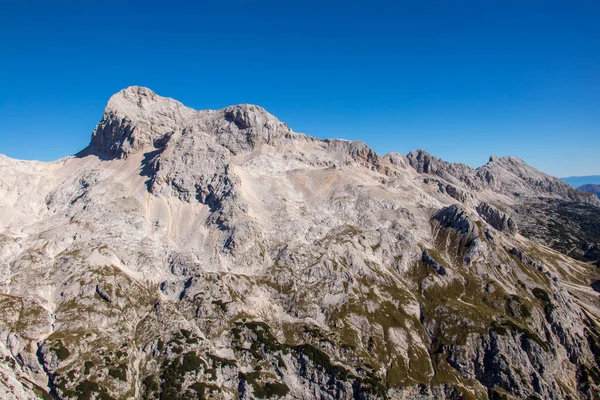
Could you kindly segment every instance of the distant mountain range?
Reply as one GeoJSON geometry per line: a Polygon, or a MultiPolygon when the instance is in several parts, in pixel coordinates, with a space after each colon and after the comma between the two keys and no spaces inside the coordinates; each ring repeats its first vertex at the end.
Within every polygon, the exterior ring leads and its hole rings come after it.
{"type": "Polygon", "coordinates": [[[592,193],[599,197],[600,199],[600,185],[596,184],[587,184],[579,187],[576,189],[583,192],[592,193]]]}
{"type": "Polygon", "coordinates": [[[564,182],[566,182],[575,188],[577,188],[583,185],[590,184],[600,184],[600,175],[591,175],[589,176],[577,176],[561,178],[564,182]]]}

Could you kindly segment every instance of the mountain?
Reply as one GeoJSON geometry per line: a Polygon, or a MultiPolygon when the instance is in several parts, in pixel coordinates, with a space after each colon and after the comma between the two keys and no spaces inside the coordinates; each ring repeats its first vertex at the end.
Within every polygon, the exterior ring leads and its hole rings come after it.
{"type": "Polygon", "coordinates": [[[600,197],[600,185],[596,184],[586,184],[577,188],[578,191],[595,194],[596,196],[600,197]]]}
{"type": "Polygon", "coordinates": [[[480,168],[448,163],[420,150],[404,155],[393,153],[381,157],[362,142],[319,139],[295,132],[257,105],[236,105],[221,110],[196,111],[142,87],[130,87],[112,96],[87,148],[75,156],[48,163],[0,158],[0,398],[103,399],[281,398],[292,399],[512,399],[597,399],[600,392],[600,270],[598,266],[600,200],[532,168],[515,157],[492,158],[480,168]]]}
{"type": "Polygon", "coordinates": [[[581,176],[561,178],[564,181],[570,184],[571,186],[575,187],[579,187],[586,184],[600,184],[600,175],[592,175],[590,176],[581,176]]]}

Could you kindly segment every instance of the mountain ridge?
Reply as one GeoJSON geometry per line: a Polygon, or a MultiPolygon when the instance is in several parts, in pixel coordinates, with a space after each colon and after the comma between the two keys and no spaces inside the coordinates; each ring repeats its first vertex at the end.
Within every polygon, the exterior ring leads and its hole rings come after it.
{"type": "MultiPolygon", "coordinates": [[[[262,143],[271,144],[282,137],[287,139],[298,138],[311,141],[321,141],[315,137],[295,133],[285,124],[279,121],[262,107],[246,104],[231,106],[218,110],[193,110],[174,100],[159,96],[149,89],[137,86],[131,86],[113,95],[109,101],[105,110],[103,119],[94,131],[90,145],[83,153],[96,151],[103,155],[127,156],[127,154],[145,149],[157,150],[166,144],[175,133],[177,125],[193,125],[193,120],[206,116],[217,116],[235,124],[239,130],[227,133],[235,137],[242,131],[247,129],[259,131],[257,136],[250,133],[244,145],[258,146],[262,143]],[[152,108],[158,108],[149,115],[156,113],[161,117],[155,120],[146,116],[141,112],[152,108]],[[134,131],[140,125],[144,135],[137,135],[134,131]]],[[[515,173],[530,176],[532,171],[536,171],[537,186],[548,186],[548,191],[559,190],[573,198],[582,197],[593,204],[600,205],[584,194],[578,194],[558,180],[527,166],[528,171],[520,171],[526,164],[518,158],[507,156],[500,158],[491,155],[488,163],[475,169],[462,164],[452,164],[436,158],[423,150],[411,151],[407,156],[412,163],[421,172],[426,172],[430,163],[441,163],[445,169],[457,170],[459,174],[475,174],[469,180],[476,178],[492,183],[491,164],[496,163],[515,173]],[[420,157],[426,159],[424,165],[418,165],[420,157]]],[[[379,155],[362,141],[348,141],[336,139],[323,139],[323,143],[337,143],[355,155],[361,154],[374,162],[391,157],[391,153],[383,156],[379,155]]],[[[240,143],[226,145],[233,153],[249,149],[239,147],[240,143]]]]}

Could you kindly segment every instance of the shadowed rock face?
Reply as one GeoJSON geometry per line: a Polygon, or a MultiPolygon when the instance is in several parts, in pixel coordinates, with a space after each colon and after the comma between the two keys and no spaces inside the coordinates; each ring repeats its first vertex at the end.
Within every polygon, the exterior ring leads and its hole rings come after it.
{"type": "Polygon", "coordinates": [[[446,207],[439,211],[434,215],[433,219],[439,222],[442,227],[454,229],[462,235],[467,242],[472,240],[479,236],[479,230],[468,210],[464,207],[458,204],[451,205],[453,206],[446,207]]]}
{"type": "Polygon", "coordinates": [[[595,264],[600,244],[595,228],[600,203],[511,157],[493,158],[479,169],[448,163],[422,151],[381,156],[363,143],[336,139],[321,140],[295,132],[259,106],[239,105],[220,110],[198,111],[139,87],[131,87],[112,96],[87,148],[77,156],[47,163],[0,159],[0,398],[113,399],[188,398],[389,399],[528,398],[597,398],[600,380],[600,304],[596,291],[600,273],[595,264]]]}
{"type": "Polygon", "coordinates": [[[512,218],[500,211],[496,208],[488,203],[482,202],[477,207],[477,211],[481,217],[493,227],[498,230],[504,232],[514,235],[517,233],[517,225],[512,218]]]}

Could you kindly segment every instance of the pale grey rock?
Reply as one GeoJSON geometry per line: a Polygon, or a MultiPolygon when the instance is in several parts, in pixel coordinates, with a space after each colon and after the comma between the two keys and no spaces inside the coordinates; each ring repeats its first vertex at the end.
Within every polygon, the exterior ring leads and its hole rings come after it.
{"type": "Polygon", "coordinates": [[[465,186],[471,190],[480,191],[486,189],[491,189],[507,196],[534,196],[541,195],[549,197],[565,199],[600,206],[600,201],[596,198],[577,191],[565,182],[545,174],[529,166],[520,159],[508,156],[500,158],[491,155],[488,163],[476,169],[471,168],[463,164],[448,163],[433,156],[422,150],[414,151],[407,156],[410,163],[419,173],[438,176],[450,183],[460,186],[465,186]]]}
{"type": "Polygon", "coordinates": [[[477,182],[473,180],[474,171],[466,165],[462,164],[454,164],[443,161],[422,150],[419,150],[408,153],[407,157],[411,165],[420,173],[434,175],[438,176],[453,184],[461,185],[465,185],[470,189],[474,189],[478,187],[477,182]]]}
{"type": "Polygon", "coordinates": [[[500,158],[491,158],[487,164],[477,169],[476,174],[490,185],[505,193],[517,193],[521,195],[529,195],[541,194],[551,197],[557,197],[600,206],[600,201],[596,201],[592,196],[583,195],[575,190],[569,185],[561,180],[547,175],[533,168],[518,158],[509,156],[500,158]]]}

